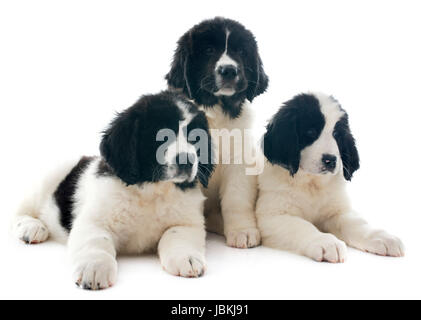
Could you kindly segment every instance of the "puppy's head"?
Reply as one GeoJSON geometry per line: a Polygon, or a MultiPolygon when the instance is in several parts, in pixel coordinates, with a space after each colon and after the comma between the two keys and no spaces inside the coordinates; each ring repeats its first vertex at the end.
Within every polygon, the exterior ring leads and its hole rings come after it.
{"type": "Polygon", "coordinates": [[[351,180],[353,174],[359,167],[359,157],[355,142],[350,130],[347,114],[335,99],[323,94],[301,94],[286,102],[272,119],[267,127],[267,131],[264,136],[263,147],[266,158],[273,164],[279,165],[288,169],[293,176],[300,169],[307,173],[319,175],[323,174],[337,174],[341,169],[346,180],[351,180]]]}
{"type": "Polygon", "coordinates": [[[117,116],[104,133],[100,148],[101,154],[118,177],[128,185],[141,184],[146,182],[171,181],[182,187],[194,186],[197,178],[206,186],[213,169],[211,158],[211,143],[206,115],[181,94],[164,92],[160,94],[144,96],[133,106],[117,116]]]}
{"type": "Polygon", "coordinates": [[[235,110],[246,98],[251,101],[257,96],[265,91],[268,85],[268,78],[263,69],[262,62],[258,52],[258,48],[253,34],[237,21],[221,18],[216,18],[211,20],[207,20],[194,27],[181,37],[178,43],[171,69],[166,78],[170,86],[182,90],[199,104],[210,106],[222,102],[223,106],[227,107],[230,114],[235,115],[235,110]]]}

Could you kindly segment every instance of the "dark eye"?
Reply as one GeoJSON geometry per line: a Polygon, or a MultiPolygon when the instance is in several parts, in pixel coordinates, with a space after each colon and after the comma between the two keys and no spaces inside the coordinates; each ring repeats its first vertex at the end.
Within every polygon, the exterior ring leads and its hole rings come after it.
{"type": "Polygon", "coordinates": [[[314,129],[309,129],[306,133],[308,137],[312,138],[316,138],[317,136],[317,131],[314,129]]]}
{"type": "Polygon", "coordinates": [[[239,55],[243,55],[244,52],[242,48],[237,48],[233,50],[235,54],[239,55]]]}
{"type": "Polygon", "coordinates": [[[205,53],[209,55],[210,55],[214,54],[215,50],[213,47],[209,46],[205,48],[205,53]]]}

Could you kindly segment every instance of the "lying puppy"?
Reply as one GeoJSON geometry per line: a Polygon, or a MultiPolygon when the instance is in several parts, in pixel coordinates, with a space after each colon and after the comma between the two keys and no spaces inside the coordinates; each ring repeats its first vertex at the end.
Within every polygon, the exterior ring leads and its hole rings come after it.
{"type": "MultiPolygon", "coordinates": [[[[170,274],[187,277],[200,277],[205,271],[205,233],[203,211],[204,199],[198,181],[206,185],[212,170],[212,164],[199,163],[199,152],[186,136],[196,129],[200,129],[209,134],[205,114],[179,94],[164,92],[157,95],[144,96],[136,104],[119,115],[104,133],[100,148],[102,157],[84,157],[57,170],[46,179],[40,189],[23,203],[14,222],[14,230],[17,237],[27,243],[33,244],[45,241],[49,236],[59,240],[67,240],[77,284],[85,289],[104,289],[115,283],[117,272],[116,253],[134,254],[158,250],[162,265],[170,274]],[[174,139],[168,139],[159,159],[159,150],[163,145],[156,136],[161,129],[174,131],[174,139]]],[[[210,139],[206,146],[209,152],[211,145],[210,139]]]]}
{"type": "Polygon", "coordinates": [[[346,244],[358,249],[380,255],[399,257],[404,255],[404,249],[401,240],[382,231],[372,229],[352,211],[345,189],[345,180],[351,180],[353,174],[359,167],[359,156],[348,123],[348,115],[334,98],[321,94],[302,94],[285,103],[268,125],[263,144],[264,154],[267,160],[264,171],[258,178],[260,191],[257,206],[258,225],[262,234],[263,244],[270,247],[293,251],[311,258],[317,261],[344,262],[346,255],[346,244]]]}
{"type": "MultiPolygon", "coordinates": [[[[255,164],[246,163],[243,153],[235,154],[234,150],[253,149],[254,143],[252,136],[247,136],[244,131],[251,128],[253,120],[250,102],[265,91],[268,85],[268,78],[264,71],[256,42],[252,33],[236,21],[222,18],[203,21],[184,34],[179,40],[170,72],[166,76],[169,87],[183,92],[196,102],[206,112],[214,142],[218,142],[221,137],[225,138],[236,130],[241,132],[242,141],[235,139],[235,145],[231,146],[231,152],[228,163],[219,161],[208,187],[204,192],[208,199],[205,204],[206,223],[209,230],[218,233],[224,233],[229,246],[240,248],[254,247],[260,244],[260,235],[256,226],[255,205],[257,190],[257,175],[246,175],[246,166],[255,164]]],[[[218,160],[228,156],[222,153],[223,148],[219,148],[218,160]]]]}

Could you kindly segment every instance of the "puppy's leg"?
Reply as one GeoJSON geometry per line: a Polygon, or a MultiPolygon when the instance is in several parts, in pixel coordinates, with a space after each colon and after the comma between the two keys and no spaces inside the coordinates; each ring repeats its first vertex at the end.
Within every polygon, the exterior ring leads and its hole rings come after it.
{"type": "Polygon", "coordinates": [[[262,233],[263,245],[273,248],[295,252],[313,259],[320,262],[325,261],[333,263],[344,262],[346,258],[346,245],[331,234],[323,233],[318,230],[313,224],[299,217],[287,215],[280,215],[266,216],[263,218],[259,219],[259,226],[262,233]]]}
{"type": "Polygon", "coordinates": [[[76,284],[84,289],[91,290],[98,290],[107,288],[111,286],[115,283],[117,275],[117,266],[115,245],[112,236],[106,230],[91,223],[84,221],[84,224],[76,224],[73,228],[69,237],[69,242],[68,242],[71,260],[74,272],[74,280],[76,284]]]}
{"type": "Polygon", "coordinates": [[[177,276],[188,277],[201,277],[205,271],[205,240],[206,234],[204,228],[197,227],[177,226],[169,229],[164,233],[159,243],[158,251],[162,266],[169,273],[177,276]]]}
{"type": "Polygon", "coordinates": [[[241,165],[226,165],[222,171],[222,178],[220,190],[221,204],[221,208],[224,224],[224,231],[226,238],[227,244],[232,247],[239,248],[250,248],[258,246],[261,241],[260,233],[257,227],[255,213],[255,205],[257,193],[257,176],[246,175],[246,168],[241,165]]]}
{"type": "Polygon", "coordinates": [[[367,222],[359,217],[354,213],[350,213],[346,214],[339,214],[332,217],[322,223],[321,228],[336,235],[340,239],[346,242],[350,246],[360,250],[384,256],[400,257],[404,255],[404,247],[400,239],[385,232],[386,231],[372,229],[367,223],[367,222]]]}

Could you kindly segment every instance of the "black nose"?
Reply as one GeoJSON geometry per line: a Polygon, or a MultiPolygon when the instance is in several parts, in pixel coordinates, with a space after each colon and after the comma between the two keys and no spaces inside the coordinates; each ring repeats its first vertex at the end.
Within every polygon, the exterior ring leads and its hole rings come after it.
{"type": "Polygon", "coordinates": [[[233,65],[222,65],[224,66],[220,66],[217,71],[225,80],[233,80],[238,74],[238,68],[233,65]]]}
{"type": "Polygon", "coordinates": [[[193,166],[196,156],[195,154],[191,154],[187,153],[183,152],[185,153],[178,153],[175,159],[175,163],[177,164],[178,169],[180,173],[190,173],[193,167],[193,166]]]}
{"type": "Polygon", "coordinates": [[[336,168],[337,158],[336,156],[329,154],[324,154],[322,157],[322,162],[324,166],[327,170],[332,171],[336,168]]]}

